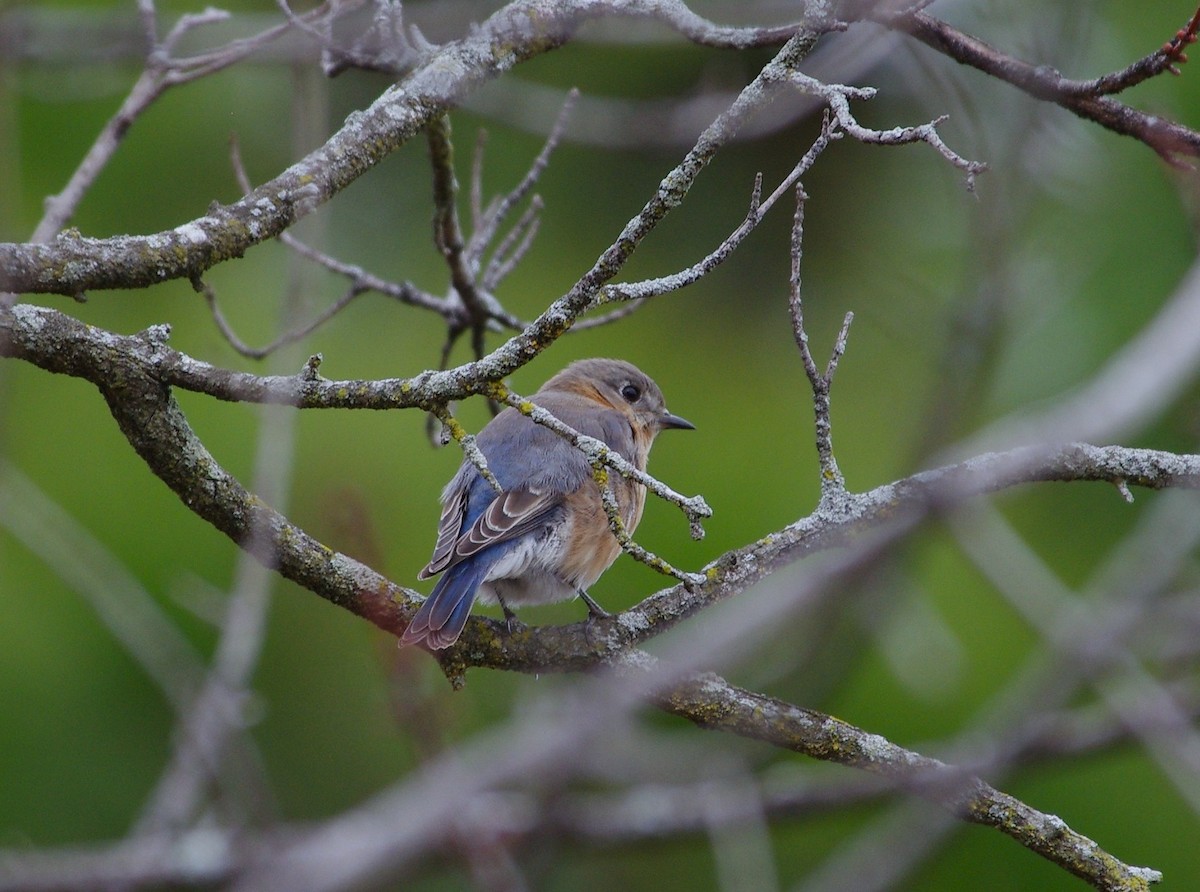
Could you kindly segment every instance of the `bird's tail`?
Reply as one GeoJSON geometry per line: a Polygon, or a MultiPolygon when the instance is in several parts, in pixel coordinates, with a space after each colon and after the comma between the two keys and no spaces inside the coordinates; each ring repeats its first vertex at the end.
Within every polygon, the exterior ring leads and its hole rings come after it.
{"type": "Polygon", "coordinates": [[[477,555],[450,568],[441,578],[430,595],[420,607],[400,639],[401,646],[422,643],[428,648],[437,649],[446,648],[456,641],[465,626],[478,589],[493,562],[477,555]]]}

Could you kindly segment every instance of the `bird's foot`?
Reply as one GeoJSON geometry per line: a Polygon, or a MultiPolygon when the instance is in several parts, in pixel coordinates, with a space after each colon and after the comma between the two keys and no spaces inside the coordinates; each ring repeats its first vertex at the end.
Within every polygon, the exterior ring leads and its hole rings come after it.
{"type": "Polygon", "coordinates": [[[583,589],[578,589],[577,594],[583,600],[587,606],[592,619],[600,619],[609,617],[611,614],[605,610],[583,589]]]}
{"type": "Polygon", "coordinates": [[[511,634],[515,632],[520,625],[517,615],[508,606],[504,601],[498,599],[499,603],[504,615],[507,631],[511,634]]]}

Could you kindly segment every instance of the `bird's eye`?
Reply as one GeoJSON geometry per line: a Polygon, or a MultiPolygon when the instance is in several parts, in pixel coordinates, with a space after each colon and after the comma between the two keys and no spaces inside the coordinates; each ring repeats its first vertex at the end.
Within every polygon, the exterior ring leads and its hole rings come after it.
{"type": "Polygon", "coordinates": [[[632,403],[636,402],[641,397],[641,390],[635,385],[631,383],[627,383],[622,386],[620,391],[621,395],[627,402],[632,403]]]}

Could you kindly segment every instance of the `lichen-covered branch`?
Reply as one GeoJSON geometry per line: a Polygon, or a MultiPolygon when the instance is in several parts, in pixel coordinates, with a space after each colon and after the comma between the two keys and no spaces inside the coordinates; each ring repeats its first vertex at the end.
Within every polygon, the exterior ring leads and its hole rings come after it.
{"type": "MultiPolygon", "coordinates": [[[[96,289],[147,287],[173,278],[195,278],[214,265],[243,255],[250,247],[274,237],[320,206],[451,108],[464,95],[523,61],[562,45],[582,21],[606,14],[629,14],[662,20],[698,42],[729,46],[759,45],[799,31],[810,44],[818,31],[833,27],[819,3],[795,25],[769,31],[719,28],[688,12],[682,4],[665,1],[631,5],[613,0],[581,0],[568,4],[538,0],[517,0],[502,7],[466,37],[437,48],[394,87],[387,90],[364,111],[354,113],[325,144],[249,194],[228,205],[214,204],[206,215],[159,234],[96,239],[69,232],[46,244],[0,243],[0,291],[50,293],[77,296],[96,289]]],[[[629,247],[623,243],[608,260],[607,267],[629,247]]]]}
{"type": "Polygon", "coordinates": [[[935,759],[922,756],[826,714],[798,707],[771,697],[735,687],[719,676],[707,674],[690,678],[662,692],[656,700],[662,708],[707,729],[737,734],[816,758],[846,765],[903,782],[915,793],[935,802],[963,820],[992,827],[1098,888],[1115,892],[1142,892],[1163,878],[1158,871],[1124,864],[1054,815],[1046,814],[964,772],[935,759]]]}
{"type": "Polygon", "coordinates": [[[797,184],[790,253],[791,261],[789,305],[794,337],[813,393],[816,442],[819,463],[822,500],[841,497],[845,491],[845,481],[838,467],[833,450],[830,393],[833,377],[840,359],[845,351],[849,328],[853,318],[853,312],[847,313],[824,373],[818,369],[809,344],[809,338],[804,321],[801,268],[803,249],[803,227],[806,196],[801,186],[797,184]]]}

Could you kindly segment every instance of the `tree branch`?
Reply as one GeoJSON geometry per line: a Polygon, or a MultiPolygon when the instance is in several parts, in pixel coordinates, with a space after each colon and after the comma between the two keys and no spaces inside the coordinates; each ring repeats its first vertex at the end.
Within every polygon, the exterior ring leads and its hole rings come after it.
{"type": "MultiPolygon", "coordinates": [[[[936,131],[937,122],[886,131],[865,129],[852,117],[848,101],[867,92],[808,79],[796,69],[818,36],[839,26],[818,3],[802,24],[772,29],[718,29],[675,0],[585,0],[572,4],[517,0],[462,41],[403,55],[412,72],[308,157],[230,206],[214,205],[207,216],[157,235],[96,240],[65,232],[51,245],[0,245],[0,287],[81,296],[92,288],[143,286],[186,276],[201,290],[206,269],[284,231],[424,128],[431,134],[441,238],[458,296],[433,306],[452,324],[465,312],[474,331],[476,363],[406,379],[332,382],[319,377],[317,355],[296,375],[259,376],[219,369],[167,347],[165,325],[128,337],[84,324],[57,311],[32,306],[0,307],[0,356],[19,357],[46,371],[79,377],[97,386],[129,443],[185,505],[270,569],[392,633],[402,633],[416,605],[416,594],[318,542],[227,473],[195,435],[171,392],[175,386],[224,399],[315,408],[422,408],[436,413],[474,462],[483,458],[449,413],[448,401],[476,394],[500,395],[589,454],[599,478],[610,468],[633,475],[613,456],[505,390],[496,382],[544,350],[591,308],[675,289],[716,268],[831,141],[843,134],[885,144],[924,140],[971,177],[982,168],[949,150],[936,131]],[[592,267],[536,320],[490,355],[484,356],[484,326],[517,324],[494,304],[488,291],[523,253],[536,227],[536,208],[497,249],[478,286],[481,246],[462,239],[448,133],[438,129],[447,108],[489,79],[569,39],[582,20],[615,13],[661,21],[699,44],[742,47],[787,44],[711,125],[592,267]],[[826,100],[833,113],[810,150],[765,203],[758,180],[745,221],[707,257],[682,273],[625,286],[611,284],[635,249],[682,200],[713,157],[778,90],[798,86],[826,100]]],[[[687,583],[662,590],[615,616],[562,627],[516,628],[475,616],[457,645],[437,655],[446,674],[459,684],[471,666],[535,673],[609,668],[638,682],[611,697],[625,706],[644,697],[693,723],[877,774],[940,805],[959,818],[994,827],[1102,889],[1144,889],[1158,874],[1124,865],[1058,820],[999,792],[967,772],[907,750],[832,717],[743,689],[689,665],[662,671],[637,647],[806,555],[854,542],[856,546],[811,574],[802,587],[809,591],[861,569],[931,514],[971,497],[1037,480],[1104,480],[1116,485],[1200,487],[1200,456],[1078,444],[987,454],[857,494],[846,491],[829,440],[829,384],[845,343],[845,327],[823,375],[808,349],[800,298],[800,211],[794,228],[792,308],[796,338],[814,391],[821,465],[827,484],[815,512],[752,543],[724,554],[697,576],[676,572],[687,583]]],[[[1030,93],[1051,82],[1058,104],[1101,103],[1138,115],[1099,93],[1126,87],[1156,65],[1171,70],[1200,23],[1200,12],[1155,61],[1082,85],[1033,69],[1015,75],[1030,93]]],[[[228,862],[247,889],[273,859],[302,868],[308,839],[247,862],[228,862]]],[[[965,61],[983,45],[950,29],[926,33],[914,24],[912,33],[965,61]]],[[[639,481],[683,507],[696,532],[708,507],[647,477],[639,481]]],[[[482,212],[478,174],[472,178],[472,220],[493,232],[500,215],[482,212]]],[[[344,868],[362,877],[393,854],[383,827],[374,859],[344,868]]],[[[187,29],[217,14],[182,19],[155,52],[169,52],[187,29]]],[[[299,338],[360,293],[360,270],[348,294],[314,323],[283,336],[299,338]]],[[[399,30],[399,7],[379,4],[379,23],[399,30]]],[[[544,163],[544,152],[513,195],[524,195],[544,163]]],[[[709,661],[731,648],[727,641],[690,658],[709,661]]],[[[331,19],[307,29],[324,47],[331,19]]],[[[902,20],[938,23],[909,4],[902,20]]],[[[142,0],[145,28],[156,30],[152,3],[142,0]]],[[[340,819],[321,831],[327,839],[338,835],[340,819]]],[[[166,824],[185,826],[191,815],[170,816],[166,824]]],[[[1167,158],[1196,148],[1168,149],[1155,146],[1167,158]]],[[[453,793],[437,806],[450,816],[453,793]]],[[[988,64],[1010,63],[992,49],[988,64]]],[[[412,291],[410,302],[438,302],[412,291]]],[[[626,551],[640,552],[626,536],[626,551]]]]}
{"type": "MultiPolygon", "coordinates": [[[[458,643],[438,656],[445,672],[457,679],[469,665],[532,672],[578,670],[630,657],[631,649],[703,609],[744,590],[779,567],[811,552],[837,545],[872,528],[890,527],[894,534],[907,529],[925,513],[971,496],[1034,480],[1109,480],[1154,487],[1179,486],[1200,487],[1200,457],[1078,444],[1053,450],[1027,449],[984,456],[844,498],[759,541],[725,555],[708,567],[703,582],[661,591],[621,614],[571,626],[508,631],[505,624],[475,617],[458,643]]],[[[270,568],[395,635],[401,633],[416,605],[413,595],[352,559],[326,548],[247,491],[223,469],[196,438],[165,384],[127,347],[130,343],[90,328],[90,335],[57,342],[34,338],[42,352],[13,338],[18,328],[0,325],[0,355],[15,355],[46,368],[90,380],[101,390],[126,438],[152,469],[189,507],[270,568]]],[[[698,722],[865,769],[883,772],[942,770],[942,766],[830,718],[732,688],[708,675],[687,681],[658,699],[668,709],[698,722]],[[798,739],[797,727],[816,735],[798,739]]],[[[1105,889],[1143,889],[1153,874],[1126,867],[1058,822],[972,779],[950,789],[919,790],[969,820],[997,827],[1039,853],[1105,889]]],[[[0,313],[0,324],[21,315],[26,321],[46,318],[47,311],[21,306],[0,313]]],[[[161,348],[162,330],[153,330],[137,338],[152,352],[161,348]]],[[[861,548],[851,563],[875,553],[861,548]]]]}
{"type": "MultiPolygon", "coordinates": [[[[1200,488],[1200,457],[1145,450],[1075,444],[1061,447],[1031,447],[984,455],[936,470],[923,472],[861,494],[849,494],[832,509],[822,509],[747,547],[728,553],[708,566],[704,584],[666,589],[620,615],[591,622],[591,636],[579,625],[508,636],[503,626],[478,617],[470,622],[462,644],[444,651],[455,666],[489,666],[524,671],[577,670],[650,638],[708,605],[744,590],[780,566],[875,527],[917,517],[958,500],[1028,482],[1093,480],[1155,488],[1175,487],[1200,488]],[[502,652],[479,647],[481,635],[506,639],[502,652]],[[599,649],[586,640],[606,642],[599,649]]],[[[0,355],[21,358],[47,371],[88,379],[101,390],[127,438],[153,471],[195,512],[245,548],[252,542],[256,556],[288,578],[395,634],[403,628],[408,607],[400,603],[413,594],[347,557],[331,551],[250,494],[214,460],[193,433],[168,390],[195,361],[164,347],[164,327],[124,338],[77,322],[56,311],[25,305],[0,311],[0,355]]],[[[273,388],[287,381],[298,406],[336,408],[430,407],[458,397],[434,396],[433,380],[446,380],[446,375],[423,375],[405,382],[319,382],[311,369],[296,376],[252,379],[240,386],[273,388]],[[352,388],[375,393],[376,399],[352,398],[341,392],[352,388]],[[381,394],[396,394],[390,406],[381,394]]]]}
{"type": "MultiPolygon", "coordinates": [[[[1084,82],[1068,80],[1050,66],[1036,66],[1010,56],[924,12],[897,15],[883,14],[878,20],[889,27],[908,33],[920,41],[954,59],[1007,82],[1038,99],[1052,102],[1085,119],[1090,120],[1116,133],[1133,137],[1154,149],[1163,159],[1176,166],[1186,166],[1180,156],[1200,157],[1200,133],[1161,116],[1141,112],[1104,95],[1117,85],[1103,80],[1084,82]]],[[[1178,58],[1164,48],[1150,58],[1156,61],[1147,68],[1154,74],[1169,69],[1178,58]]]]}
{"type": "MultiPolygon", "coordinates": [[[[583,20],[607,14],[625,14],[661,20],[699,42],[729,46],[779,41],[782,32],[708,27],[681,4],[664,0],[631,5],[614,0],[583,0],[570,4],[539,0],[515,0],[493,14],[469,36],[443,46],[362,112],[354,114],[324,145],[231,205],[213,204],[208,214],[173,229],[148,236],[122,236],[105,239],[84,238],[76,233],[61,235],[49,244],[0,243],[0,291],[80,295],[94,289],[147,287],[174,278],[194,279],[216,264],[241,256],[251,247],[276,236],[313,211],[449,110],[461,97],[526,60],[563,44],[583,20]]],[[[799,45],[810,45],[817,33],[833,26],[818,3],[785,31],[805,35],[799,45]]],[[[701,169],[722,140],[718,137],[693,156],[701,169]]]]}
{"type": "Polygon", "coordinates": [[[943,807],[962,820],[992,827],[1099,889],[1117,892],[1141,892],[1163,877],[1158,871],[1126,865],[1052,815],[1045,814],[973,777],[938,760],[922,756],[832,717],[731,685],[719,676],[709,674],[687,680],[659,696],[659,706],[708,730],[720,730],[769,743],[774,746],[910,783],[913,792],[943,807]]]}

